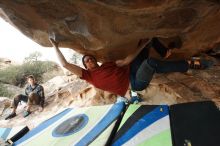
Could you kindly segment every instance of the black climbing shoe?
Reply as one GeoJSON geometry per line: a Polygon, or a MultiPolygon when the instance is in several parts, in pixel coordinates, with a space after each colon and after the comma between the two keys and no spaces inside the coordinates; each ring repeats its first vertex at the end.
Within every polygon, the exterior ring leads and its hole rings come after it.
{"type": "Polygon", "coordinates": [[[13,118],[16,116],[16,113],[12,113],[8,115],[5,119],[6,120],[13,118]]]}

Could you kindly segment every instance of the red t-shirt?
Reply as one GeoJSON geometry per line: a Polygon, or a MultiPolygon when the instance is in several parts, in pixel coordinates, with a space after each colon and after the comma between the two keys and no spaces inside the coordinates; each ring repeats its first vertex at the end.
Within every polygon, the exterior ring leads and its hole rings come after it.
{"type": "Polygon", "coordinates": [[[105,63],[96,69],[91,71],[82,69],[82,75],[81,79],[83,79],[94,85],[94,86],[103,90],[112,92],[121,96],[123,96],[125,95],[129,85],[129,73],[130,71],[129,66],[119,67],[118,68],[114,62],[108,62],[110,63],[105,63]]]}

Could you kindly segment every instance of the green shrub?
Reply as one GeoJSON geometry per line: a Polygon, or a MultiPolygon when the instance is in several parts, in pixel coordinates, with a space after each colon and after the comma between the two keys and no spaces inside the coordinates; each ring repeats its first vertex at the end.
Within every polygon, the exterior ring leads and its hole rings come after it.
{"type": "Polygon", "coordinates": [[[63,70],[54,70],[47,72],[42,75],[42,79],[41,77],[43,83],[46,82],[56,76],[60,76],[64,75],[64,74],[63,70]]]}
{"type": "Polygon", "coordinates": [[[52,71],[57,66],[54,62],[48,61],[36,61],[32,62],[27,62],[21,65],[16,65],[8,67],[2,70],[0,70],[0,81],[4,83],[11,84],[17,86],[23,87],[24,86],[26,81],[26,77],[29,75],[34,75],[37,81],[40,82],[42,81],[42,75],[47,72],[52,71]]]}
{"type": "Polygon", "coordinates": [[[10,93],[5,86],[1,83],[0,84],[0,97],[12,97],[13,95],[13,93],[10,93]]]}

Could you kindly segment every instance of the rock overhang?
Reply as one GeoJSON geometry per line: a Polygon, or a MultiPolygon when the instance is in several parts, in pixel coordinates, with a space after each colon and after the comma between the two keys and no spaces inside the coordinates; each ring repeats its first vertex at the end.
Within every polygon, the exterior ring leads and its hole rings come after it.
{"type": "Polygon", "coordinates": [[[182,39],[183,44],[182,49],[174,51],[173,58],[186,58],[202,52],[207,51],[220,42],[220,30],[218,29],[220,25],[220,4],[218,0],[185,1],[177,0],[159,0],[155,1],[151,0],[147,1],[141,0],[134,1],[128,0],[124,1],[120,0],[107,1],[103,0],[63,1],[45,0],[2,0],[0,3],[0,16],[8,22],[34,41],[43,46],[50,47],[51,45],[47,37],[53,37],[60,42],[60,46],[70,48],[82,54],[91,54],[97,57],[99,61],[114,60],[125,57],[125,56],[134,52],[140,39],[145,38],[160,37],[167,41],[176,36],[182,39]]]}

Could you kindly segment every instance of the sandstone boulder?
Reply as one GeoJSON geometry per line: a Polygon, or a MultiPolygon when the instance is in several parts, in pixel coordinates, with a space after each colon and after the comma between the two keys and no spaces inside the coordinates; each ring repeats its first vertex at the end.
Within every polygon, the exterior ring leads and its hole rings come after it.
{"type": "Polygon", "coordinates": [[[133,1],[129,0],[124,1],[120,0],[113,0],[109,1],[105,0],[81,1],[65,1],[43,0],[33,1],[35,0],[0,0],[0,16],[27,36],[39,44],[43,46],[51,47],[47,37],[53,37],[60,42],[61,47],[67,47],[83,54],[94,54],[100,61],[113,60],[124,57],[129,54],[134,52],[140,38],[151,38],[156,36],[168,39],[167,41],[173,37],[178,36],[183,41],[183,45],[182,49],[174,52],[173,58],[184,58],[209,50],[214,46],[220,42],[220,21],[218,21],[220,18],[220,2],[217,0],[202,0],[198,1],[190,0],[185,1],[179,0],[159,0],[155,1],[151,0],[146,1],[144,0],[133,1]]]}

